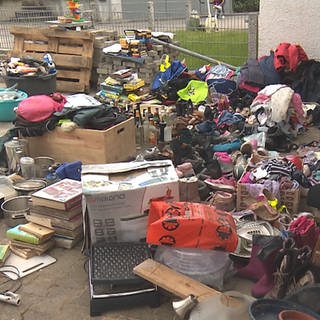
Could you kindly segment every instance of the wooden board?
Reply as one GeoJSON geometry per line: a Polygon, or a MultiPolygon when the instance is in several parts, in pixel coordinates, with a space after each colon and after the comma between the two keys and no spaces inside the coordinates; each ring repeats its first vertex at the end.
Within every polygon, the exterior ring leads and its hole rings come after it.
{"type": "Polygon", "coordinates": [[[93,47],[94,35],[87,31],[59,30],[53,30],[49,28],[41,28],[35,29],[33,28],[12,26],[9,31],[14,35],[14,46],[11,55],[18,57],[32,57],[36,59],[42,59],[45,53],[50,53],[55,63],[57,71],[57,91],[66,92],[88,92],[90,88],[90,79],[93,60],[93,47]]]}
{"type": "Polygon", "coordinates": [[[220,294],[220,292],[205,285],[189,277],[175,271],[151,259],[147,259],[132,270],[137,275],[166,290],[172,293],[181,298],[185,298],[192,294],[197,297],[199,301],[203,300],[211,296],[220,294]]]}
{"type": "MultiPolygon", "coordinates": [[[[203,301],[213,296],[222,295],[222,293],[199,282],[189,277],[175,271],[162,264],[151,259],[147,259],[132,270],[137,275],[166,290],[183,299],[191,295],[191,294],[195,296],[199,302],[203,301]]],[[[221,302],[231,307],[239,308],[243,302],[243,301],[224,295],[221,302]]],[[[236,320],[249,320],[249,314],[246,313],[239,316],[236,320]]],[[[212,320],[218,318],[213,316],[212,320]]]]}

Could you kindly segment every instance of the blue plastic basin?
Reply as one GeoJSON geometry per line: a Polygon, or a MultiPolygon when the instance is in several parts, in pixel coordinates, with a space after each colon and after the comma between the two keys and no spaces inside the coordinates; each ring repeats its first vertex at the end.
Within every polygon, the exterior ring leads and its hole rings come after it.
{"type": "MultiPolygon", "coordinates": [[[[19,96],[17,99],[11,100],[13,99],[7,100],[0,100],[0,122],[7,122],[14,121],[16,117],[16,113],[14,112],[14,108],[17,107],[20,102],[24,99],[28,97],[27,93],[18,90],[17,92],[19,96]]],[[[0,88],[0,94],[6,89],[0,88]]]]}

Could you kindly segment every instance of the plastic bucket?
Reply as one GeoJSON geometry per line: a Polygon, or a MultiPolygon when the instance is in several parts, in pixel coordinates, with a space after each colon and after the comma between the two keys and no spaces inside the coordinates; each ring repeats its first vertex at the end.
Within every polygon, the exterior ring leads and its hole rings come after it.
{"type": "Polygon", "coordinates": [[[20,77],[4,76],[4,80],[7,87],[11,87],[17,83],[17,89],[21,90],[25,92],[30,96],[37,95],[42,95],[40,94],[48,95],[56,92],[56,72],[52,74],[42,75],[35,77],[32,76],[28,77],[20,77]]]}
{"type": "MultiPolygon", "coordinates": [[[[14,112],[14,108],[17,107],[22,100],[28,97],[27,93],[26,93],[22,91],[18,91],[18,98],[16,99],[0,100],[0,122],[7,122],[14,121],[16,117],[16,113],[14,112]]],[[[4,93],[5,89],[1,88],[0,93],[4,93]]]]}
{"type": "Polygon", "coordinates": [[[25,217],[26,213],[27,215],[30,209],[29,206],[30,197],[28,196],[19,196],[6,200],[3,204],[2,202],[1,208],[3,212],[4,216],[4,220],[7,226],[12,227],[17,226],[15,225],[26,223],[27,221],[25,217]]]}

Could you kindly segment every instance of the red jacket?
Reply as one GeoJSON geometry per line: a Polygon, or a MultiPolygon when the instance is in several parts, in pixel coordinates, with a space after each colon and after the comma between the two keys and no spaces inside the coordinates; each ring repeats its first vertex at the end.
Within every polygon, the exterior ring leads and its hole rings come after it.
{"type": "Polygon", "coordinates": [[[301,61],[308,60],[308,57],[303,48],[299,45],[287,43],[280,43],[277,47],[274,53],[274,66],[276,70],[283,68],[289,69],[291,71],[295,71],[297,67],[301,61]]]}

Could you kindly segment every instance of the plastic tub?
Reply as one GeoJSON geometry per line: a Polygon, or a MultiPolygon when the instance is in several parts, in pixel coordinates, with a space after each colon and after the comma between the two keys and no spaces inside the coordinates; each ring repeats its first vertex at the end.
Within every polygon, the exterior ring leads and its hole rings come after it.
{"type": "Polygon", "coordinates": [[[42,75],[35,77],[19,77],[5,76],[3,77],[7,87],[11,87],[17,83],[18,84],[17,89],[21,90],[25,92],[30,96],[43,94],[46,95],[56,92],[56,72],[52,74],[42,75]]]}
{"type": "Polygon", "coordinates": [[[174,270],[191,277],[203,283],[211,286],[220,290],[223,290],[224,279],[230,269],[231,263],[228,252],[226,252],[215,250],[208,250],[196,248],[175,248],[167,246],[158,246],[155,255],[155,260],[173,269],[174,270]]]}
{"type": "MultiPolygon", "coordinates": [[[[9,122],[15,120],[16,116],[16,113],[14,112],[14,108],[17,107],[22,100],[28,97],[27,93],[26,93],[22,91],[18,91],[18,98],[16,99],[0,100],[0,122],[9,122]]],[[[0,89],[0,94],[5,92],[3,91],[6,89],[1,88],[0,89]]]]}

